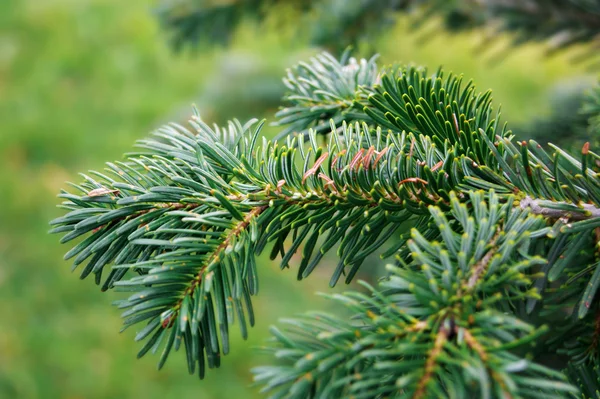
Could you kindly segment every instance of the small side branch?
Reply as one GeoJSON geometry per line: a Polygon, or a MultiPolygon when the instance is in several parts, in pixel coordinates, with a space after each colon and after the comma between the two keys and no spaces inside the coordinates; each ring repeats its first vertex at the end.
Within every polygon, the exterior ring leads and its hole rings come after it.
{"type": "Polygon", "coordinates": [[[541,205],[539,200],[534,199],[527,195],[525,198],[521,200],[519,204],[521,209],[530,209],[532,213],[553,219],[559,219],[564,218],[571,221],[585,220],[595,218],[600,218],[600,208],[599,208],[592,204],[585,204],[577,205],[565,203],[561,203],[559,204],[569,205],[580,209],[572,211],[546,207],[541,205]]]}
{"type": "Polygon", "coordinates": [[[444,345],[447,341],[449,333],[446,328],[442,327],[438,333],[433,347],[430,352],[425,364],[425,372],[417,384],[417,388],[413,396],[413,399],[425,398],[427,386],[433,375],[437,360],[441,353],[444,345]]]}
{"type": "Polygon", "coordinates": [[[486,269],[493,256],[494,256],[497,250],[495,245],[497,240],[499,236],[500,231],[497,231],[490,243],[492,247],[481,259],[474,267],[471,275],[468,281],[467,286],[469,290],[473,289],[486,269]]]}
{"type": "MultiPolygon", "coordinates": [[[[221,243],[204,262],[204,264],[191,283],[185,290],[182,296],[173,307],[174,312],[170,319],[172,319],[177,316],[184,299],[188,295],[192,295],[197,287],[201,284],[208,267],[214,262],[219,262],[222,255],[230,244],[232,240],[239,236],[248,226],[254,218],[258,217],[268,206],[259,206],[253,209],[245,216],[243,220],[237,223],[226,235],[221,243]]],[[[165,328],[169,325],[162,325],[165,328]]]]}
{"type": "Polygon", "coordinates": [[[472,335],[470,331],[464,328],[464,339],[467,344],[471,349],[477,353],[480,358],[484,363],[488,363],[488,355],[483,347],[476,338],[472,335]]]}
{"type": "Polygon", "coordinates": [[[467,345],[478,355],[481,360],[486,366],[486,368],[494,380],[498,383],[502,390],[504,394],[504,398],[508,399],[512,399],[513,397],[508,390],[508,388],[502,378],[489,365],[489,356],[482,344],[476,339],[468,329],[464,329],[464,339],[467,345]]]}

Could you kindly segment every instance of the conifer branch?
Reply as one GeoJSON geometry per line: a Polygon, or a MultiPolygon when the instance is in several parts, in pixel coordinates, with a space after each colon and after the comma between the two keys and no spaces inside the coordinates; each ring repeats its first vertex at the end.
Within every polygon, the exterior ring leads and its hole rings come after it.
{"type": "Polygon", "coordinates": [[[272,242],[271,258],[280,257],[284,268],[299,251],[298,280],[310,276],[327,252],[335,248],[339,261],[329,281],[332,286],[342,278],[349,284],[370,254],[396,259],[388,278],[369,296],[355,293],[334,297],[351,308],[360,324],[324,315],[293,321],[289,334],[275,329],[277,343],[271,349],[288,364],[256,369],[256,379],[278,397],[302,398],[353,395],[376,398],[395,393],[416,397],[443,396],[453,391],[460,396],[534,397],[575,392],[562,374],[521,356],[558,318],[570,315],[547,345],[569,357],[571,366],[598,360],[593,352],[600,272],[597,249],[600,201],[599,156],[584,146],[579,159],[554,145],[550,154],[535,142],[516,142],[491,105],[491,93],[479,93],[460,77],[416,68],[375,69],[373,61],[335,62],[323,55],[289,78],[295,105],[278,123],[290,126],[278,140],[259,140],[261,124],[230,122],[226,128],[209,127],[195,114],[188,128],[174,124],[159,129],[123,162],[108,163],[105,171],[82,175],[84,182],[60,194],[66,214],[52,221],[53,233],[64,233],[62,243],[82,238],[64,257],[83,267],[81,278],[93,274],[102,288],[129,291],[132,295],[116,304],[123,310],[124,328],[143,323],[135,339],[144,342],[138,356],[161,349],[159,369],[171,353],[184,345],[189,371],[204,377],[206,368],[219,367],[221,355],[229,352],[229,329],[236,320],[245,338],[254,321],[251,297],[259,291],[256,257],[272,242]],[[343,106],[330,107],[332,98],[340,101],[343,106]],[[322,106],[329,114],[312,112],[322,106]],[[346,65],[358,65],[348,72],[346,65]]]}
{"type": "Polygon", "coordinates": [[[449,219],[433,206],[429,210],[435,221],[439,241],[428,241],[415,231],[408,245],[413,255],[410,263],[397,267],[389,266],[390,276],[368,295],[353,292],[331,297],[350,308],[355,316],[350,321],[323,314],[311,314],[287,322],[285,330],[274,329],[274,342],[267,350],[280,359],[281,365],[260,367],[254,370],[256,381],[264,385],[264,390],[287,398],[349,396],[380,397],[399,394],[405,397],[445,397],[450,392],[462,392],[461,396],[531,397],[558,392],[565,394],[576,391],[558,373],[520,358],[510,352],[508,348],[524,348],[546,331],[546,327],[536,328],[503,312],[504,305],[524,296],[535,296],[536,292],[526,290],[530,284],[524,274],[536,265],[543,264],[543,260],[521,255],[520,248],[532,238],[527,234],[519,233],[525,225],[543,227],[543,220],[512,206],[510,202],[500,205],[495,194],[472,193],[470,198],[474,208],[469,210],[454,196],[449,217],[463,227],[451,232],[447,230],[449,219]],[[490,247],[500,247],[469,292],[460,291],[470,280],[468,273],[488,257],[490,247]],[[514,216],[503,220],[512,220],[516,223],[500,227],[505,234],[497,235],[497,243],[490,245],[489,228],[505,211],[514,216]],[[469,215],[485,213],[494,220],[462,218],[463,211],[469,215]],[[459,245],[468,252],[462,254],[457,250],[459,245]],[[301,377],[310,373],[310,381],[301,377]]]}

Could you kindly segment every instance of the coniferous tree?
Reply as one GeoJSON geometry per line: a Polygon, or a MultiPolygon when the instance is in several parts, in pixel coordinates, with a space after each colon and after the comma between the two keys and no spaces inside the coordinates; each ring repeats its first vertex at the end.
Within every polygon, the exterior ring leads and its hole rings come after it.
{"type": "Polygon", "coordinates": [[[441,16],[450,30],[459,30],[482,26],[495,26],[497,31],[509,31],[515,33],[515,43],[533,40],[549,40],[552,48],[560,48],[576,42],[597,41],[600,30],[600,3],[595,0],[380,0],[302,0],[291,3],[281,0],[162,0],[157,10],[157,14],[162,24],[170,33],[175,46],[193,45],[201,41],[227,43],[233,31],[244,17],[262,20],[270,13],[279,11],[278,6],[292,4],[301,22],[297,25],[302,32],[308,30],[312,44],[323,45],[333,49],[340,49],[374,32],[379,32],[395,22],[394,12],[406,12],[418,16],[421,21],[433,16],[441,16]]]}
{"type": "MultiPolygon", "coordinates": [[[[299,280],[311,275],[325,254],[334,250],[339,260],[329,283],[351,282],[367,256],[377,253],[389,263],[388,274],[376,287],[366,286],[367,293],[351,292],[331,298],[354,314],[350,319],[316,312],[285,321],[283,327],[272,329],[273,340],[266,350],[274,354],[273,365],[255,368],[255,379],[271,397],[437,398],[442,397],[595,397],[599,396],[600,286],[600,158],[586,142],[576,155],[553,145],[549,151],[534,141],[517,141],[492,105],[491,92],[478,92],[472,83],[452,74],[411,67],[379,68],[374,60],[356,60],[345,54],[340,61],[325,53],[290,70],[284,81],[289,91],[276,118],[282,132],[275,141],[260,137],[262,122],[230,122],[225,128],[210,127],[195,113],[186,127],[173,123],[158,130],[123,161],[108,163],[105,171],[85,174],[82,182],[61,193],[66,214],[52,222],[54,233],[63,233],[62,243],[81,238],[64,257],[81,269],[81,277],[93,276],[103,290],[129,291],[130,296],[116,304],[123,309],[124,327],[137,326],[136,341],[143,341],[139,356],[159,352],[159,369],[173,351],[185,351],[189,371],[202,377],[229,352],[229,331],[235,321],[245,337],[254,321],[252,298],[258,291],[259,271],[255,255],[269,249],[272,258],[281,258],[281,267],[296,266],[299,280]]],[[[597,91],[585,106],[594,127],[598,117],[597,91]]]]}

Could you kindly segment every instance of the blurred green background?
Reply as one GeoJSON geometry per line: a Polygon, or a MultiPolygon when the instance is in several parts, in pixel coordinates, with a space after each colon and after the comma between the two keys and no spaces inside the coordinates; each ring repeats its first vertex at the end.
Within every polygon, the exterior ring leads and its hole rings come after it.
{"type": "MultiPolygon", "coordinates": [[[[261,291],[255,302],[258,320],[247,343],[236,337],[221,369],[210,371],[207,382],[187,375],[182,354],[173,355],[163,372],[155,371],[156,358],[134,359],[140,346],[132,342],[134,330],[120,334],[119,311],[110,305],[118,293],[101,294],[91,279],[81,282],[62,257],[67,248],[58,244],[58,237],[47,234],[49,220],[59,215],[56,195],[66,180],[78,180],[77,172],[101,168],[104,161],[118,159],[137,140],[168,119],[184,120],[195,102],[206,120],[223,123],[228,117],[271,117],[282,88],[278,78],[290,64],[318,52],[273,21],[243,23],[227,49],[211,46],[174,55],[152,14],[152,0],[0,0],[0,398],[193,398],[261,397],[251,385],[250,368],[266,361],[254,348],[268,337],[268,326],[279,318],[311,309],[326,309],[327,303],[313,292],[329,291],[326,266],[302,283],[295,282],[295,270],[278,271],[278,264],[261,259],[261,291]]],[[[531,44],[506,51],[507,38],[497,38],[484,53],[480,44],[489,42],[479,31],[448,36],[434,20],[427,28],[428,34],[411,31],[402,16],[397,25],[367,45],[358,44],[357,55],[372,47],[381,54],[381,63],[412,62],[435,69],[440,65],[474,79],[480,89],[493,89],[496,104],[503,103],[503,117],[514,127],[549,113],[557,88],[589,84],[595,78],[570,61],[569,52],[546,57],[542,45],[531,44]]],[[[293,22],[293,15],[280,15],[281,20],[293,22]]]]}

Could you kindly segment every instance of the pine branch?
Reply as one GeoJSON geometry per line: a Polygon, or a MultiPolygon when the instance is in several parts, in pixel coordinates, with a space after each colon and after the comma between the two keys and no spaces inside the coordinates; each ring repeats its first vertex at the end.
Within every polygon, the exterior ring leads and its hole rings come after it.
{"type": "MultiPolygon", "coordinates": [[[[81,264],[91,257],[83,272],[82,278],[92,272],[100,279],[104,267],[114,261],[115,265],[102,288],[124,288],[138,292],[118,305],[122,308],[131,308],[124,313],[126,327],[143,321],[149,323],[135,338],[139,340],[149,337],[140,355],[166,340],[165,354],[183,338],[188,354],[188,365],[192,373],[198,364],[200,375],[204,376],[204,361],[200,351],[205,350],[209,367],[218,366],[219,339],[224,353],[228,352],[228,326],[233,320],[232,307],[237,310],[244,336],[246,331],[242,305],[245,301],[251,324],[253,320],[249,297],[257,292],[255,252],[260,252],[269,240],[275,240],[274,254],[282,252],[284,267],[304,239],[313,244],[304,248],[299,278],[307,277],[326,251],[340,241],[341,261],[332,278],[333,285],[348,267],[347,281],[351,279],[366,256],[381,247],[398,226],[391,222],[411,219],[413,213],[407,211],[404,204],[412,202],[417,210],[422,202],[421,184],[395,176],[386,179],[388,162],[403,155],[396,149],[408,147],[406,135],[392,135],[372,141],[370,133],[358,126],[347,128],[346,141],[332,140],[326,152],[316,146],[314,134],[307,152],[300,150],[303,166],[301,171],[295,169],[294,157],[298,152],[292,140],[287,147],[267,142],[263,148],[255,148],[258,130],[238,139],[239,147],[247,147],[239,157],[220,143],[208,139],[218,137],[197,124],[200,133],[194,145],[182,140],[192,134],[179,129],[170,146],[160,141],[143,141],[144,147],[158,149],[160,153],[151,158],[146,155],[131,156],[127,163],[109,164],[109,168],[122,182],[102,174],[101,182],[90,178],[80,188],[84,195],[62,194],[67,200],[64,206],[71,210],[67,215],[54,221],[55,232],[68,232],[63,242],[93,232],[65,256],[76,256],[74,266],[81,264]],[[316,256],[312,253],[319,235],[329,232],[329,236],[316,256]],[[285,238],[291,234],[298,237],[289,249],[284,249],[285,238]],[[92,190],[103,190],[107,195],[88,195],[92,190]],[[127,278],[128,271],[137,271],[142,275],[127,278]],[[392,185],[377,183],[377,176],[392,185]]],[[[406,173],[417,167],[415,162],[408,162],[406,173]]],[[[430,193],[426,200],[442,201],[430,193]]]]}
{"type": "Polygon", "coordinates": [[[287,75],[283,81],[290,92],[282,99],[290,105],[282,109],[276,114],[278,126],[289,125],[279,133],[278,138],[284,137],[292,133],[299,134],[307,134],[310,129],[318,133],[329,133],[332,120],[335,125],[340,125],[342,121],[350,122],[369,120],[363,112],[357,113],[354,109],[354,103],[361,94],[361,87],[372,88],[379,80],[379,72],[375,62],[377,57],[373,57],[368,60],[351,58],[348,49],[339,61],[327,53],[320,54],[313,58],[310,63],[302,63],[287,71],[287,75]]]}
{"type": "Polygon", "coordinates": [[[273,329],[274,342],[267,350],[278,358],[282,365],[261,367],[254,370],[256,381],[264,384],[264,391],[273,393],[273,397],[297,398],[318,397],[386,397],[523,397],[558,396],[577,391],[564,382],[564,376],[516,355],[512,351],[525,349],[545,331],[544,326],[538,329],[504,312],[503,306],[524,297],[539,295],[533,290],[528,290],[527,273],[543,262],[540,258],[524,255],[522,248],[530,246],[531,232],[545,227],[542,219],[512,206],[512,201],[499,205],[500,198],[492,192],[485,198],[482,193],[470,193],[471,210],[454,196],[448,218],[438,209],[430,207],[440,241],[426,240],[416,230],[412,232],[413,238],[408,244],[413,254],[411,262],[401,267],[390,267],[391,277],[381,283],[378,289],[371,289],[371,296],[354,292],[331,297],[350,308],[354,315],[353,322],[323,314],[311,314],[286,322],[286,330],[273,329]],[[459,221],[461,227],[449,231],[450,219],[459,221]],[[497,225],[503,234],[499,235],[490,230],[489,225],[497,225]],[[489,217],[476,220],[472,217],[480,212],[489,217]]]}
{"type": "Polygon", "coordinates": [[[258,292],[258,270],[255,257],[272,242],[271,258],[281,256],[281,267],[287,267],[295,253],[301,251],[297,279],[309,277],[326,253],[335,248],[339,261],[329,281],[334,286],[342,277],[349,284],[369,254],[396,258],[391,278],[369,297],[357,293],[343,297],[365,325],[364,332],[352,323],[329,318],[329,323],[300,322],[290,338],[278,334],[294,366],[260,369],[258,378],[271,390],[289,388],[291,398],[352,393],[374,398],[395,392],[412,396],[487,394],[499,397],[532,397],[572,391],[559,374],[521,357],[520,349],[547,330],[540,326],[567,317],[556,335],[564,337],[577,331],[582,338],[575,346],[565,339],[547,343],[555,351],[567,354],[572,364],[582,360],[597,361],[593,320],[599,306],[600,256],[596,248],[600,231],[600,174],[595,169],[600,157],[584,145],[579,159],[554,145],[551,155],[535,142],[516,142],[492,108],[490,93],[477,93],[472,83],[463,84],[460,77],[413,68],[395,68],[378,72],[372,61],[344,64],[324,55],[289,80],[296,91],[304,92],[291,119],[299,133],[282,141],[259,139],[261,124],[231,122],[227,128],[209,127],[194,114],[189,129],[175,124],[160,129],[124,161],[107,164],[106,172],[90,172],[79,185],[72,185],[77,193],[61,192],[67,214],[53,221],[53,233],[64,233],[62,243],[83,237],[64,257],[83,267],[81,278],[94,274],[104,290],[113,288],[133,293],[116,304],[124,310],[124,328],[144,322],[135,340],[146,340],[138,355],[163,348],[158,367],[162,367],[172,350],[184,346],[189,370],[204,377],[206,367],[219,367],[221,355],[229,353],[229,329],[236,318],[244,337],[255,321],[250,297],[258,292]],[[321,114],[310,114],[310,108],[327,109],[334,99],[342,99],[329,115],[344,121],[339,125],[331,120],[326,138],[321,114]],[[297,364],[302,356],[312,354],[317,361],[297,364]],[[345,65],[360,65],[345,76],[345,65]],[[318,127],[322,146],[311,126],[318,127]]]}

